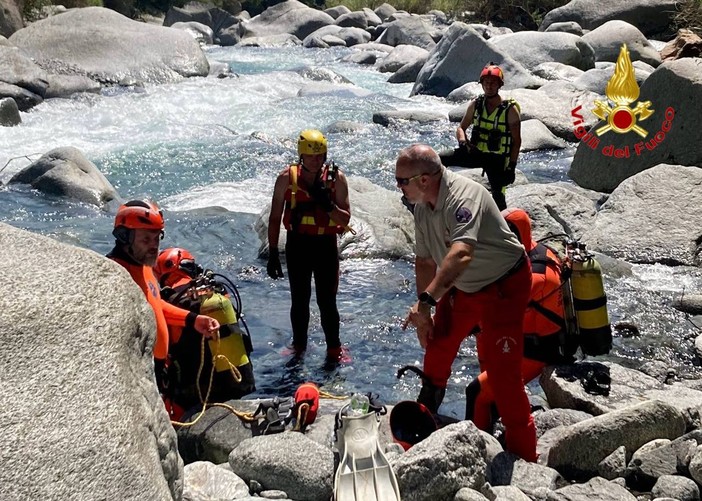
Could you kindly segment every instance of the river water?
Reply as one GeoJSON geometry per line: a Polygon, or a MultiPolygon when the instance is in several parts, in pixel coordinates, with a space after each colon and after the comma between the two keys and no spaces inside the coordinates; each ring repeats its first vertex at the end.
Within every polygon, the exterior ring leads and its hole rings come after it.
{"type": "MultiPolygon", "coordinates": [[[[373,111],[404,108],[447,112],[454,104],[428,95],[408,98],[412,84],[387,84],[387,76],[367,67],[341,62],[350,49],[255,48],[207,47],[209,61],[227,63],[236,76],[229,78],[195,78],[171,85],[147,86],[145,90],[109,90],[100,94],[50,100],[22,115],[22,126],[0,129],[0,180],[5,181],[30,161],[40,154],[58,146],[75,146],[95,163],[125,199],[149,196],[165,208],[167,229],[163,247],[185,246],[206,266],[231,277],[239,287],[255,347],[254,360],[258,390],[255,396],[290,395],[299,383],[312,379],[333,394],[374,391],[389,403],[415,397],[420,384],[412,374],[398,381],[394,373],[405,364],[421,364],[422,355],[413,332],[400,330],[400,322],[415,297],[412,262],[373,257],[342,260],[338,302],[342,321],[342,341],[349,347],[353,361],[337,368],[324,365],[324,344],[317,310],[313,300],[309,350],[301,363],[290,358],[283,349],[290,339],[288,281],[273,282],[265,276],[265,262],[257,257],[261,243],[254,229],[254,222],[269,202],[276,174],[295,157],[295,138],[302,128],[326,128],[339,119],[362,123],[358,131],[328,134],[331,156],[348,175],[362,177],[377,185],[394,191],[393,165],[398,150],[414,142],[426,142],[438,148],[451,146],[455,125],[446,121],[424,125],[410,122],[387,128],[371,123],[373,111]],[[330,68],[354,84],[317,83],[296,72],[304,68],[330,68]]],[[[659,360],[688,378],[696,376],[698,363],[693,348],[697,329],[669,304],[682,290],[698,291],[702,286],[700,269],[635,265],[632,277],[606,279],[612,323],[629,322],[639,326],[639,336],[616,336],[613,352],[606,358],[634,368],[649,360],[659,360]]],[[[0,187],[0,221],[104,254],[111,249],[113,212],[44,195],[23,186],[0,187]]],[[[562,151],[525,153],[519,165],[532,183],[565,180],[574,147],[562,151]]],[[[462,418],[465,386],[476,374],[477,364],[473,340],[467,340],[457,358],[442,412],[462,418]]],[[[530,384],[531,391],[540,392],[537,383],[530,384]]]]}

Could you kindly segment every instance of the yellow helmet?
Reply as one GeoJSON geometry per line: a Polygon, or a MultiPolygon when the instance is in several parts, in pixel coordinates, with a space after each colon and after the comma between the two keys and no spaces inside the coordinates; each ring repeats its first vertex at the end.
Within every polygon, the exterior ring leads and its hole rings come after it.
{"type": "Polygon", "coordinates": [[[301,132],[298,141],[298,154],[301,155],[306,154],[310,155],[325,154],[327,153],[327,141],[324,135],[320,131],[309,129],[301,132]]]}

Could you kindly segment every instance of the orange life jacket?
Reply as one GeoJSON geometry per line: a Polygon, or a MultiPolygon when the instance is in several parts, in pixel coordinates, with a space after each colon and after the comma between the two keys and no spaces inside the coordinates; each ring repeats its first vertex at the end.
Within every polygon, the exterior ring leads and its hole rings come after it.
{"type": "Polygon", "coordinates": [[[525,313],[523,328],[525,335],[547,336],[561,331],[565,327],[562,285],[561,278],[561,262],[555,253],[544,245],[539,243],[529,253],[532,269],[532,284],[530,300],[525,313]]]}
{"type": "MultiPolygon", "coordinates": [[[[345,229],[332,220],[329,215],[314,200],[307,191],[299,186],[298,181],[302,167],[299,163],[289,166],[289,176],[290,182],[285,194],[285,207],[283,217],[283,224],[286,229],[300,234],[315,235],[321,235],[340,234],[344,233],[345,229]]],[[[322,179],[331,193],[333,201],[335,193],[335,178],[329,174],[329,165],[324,165],[322,172],[322,179]]]]}
{"type": "Polygon", "coordinates": [[[189,321],[194,322],[195,314],[170,304],[160,297],[160,286],[154,275],[151,267],[129,262],[123,258],[117,256],[114,250],[108,257],[124,267],[144,293],[153,310],[156,322],[157,332],[153,355],[155,359],[164,360],[168,357],[169,339],[168,324],[176,326],[185,326],[189,316],[193,319],[189,321]]]}

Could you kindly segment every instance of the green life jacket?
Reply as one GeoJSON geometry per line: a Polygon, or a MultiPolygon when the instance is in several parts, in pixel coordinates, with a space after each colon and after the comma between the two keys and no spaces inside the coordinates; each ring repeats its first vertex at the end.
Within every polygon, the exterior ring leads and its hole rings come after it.
{"type": "Polygon", "coordinates": [[[509,129],[508,120],[508,114],[511,107],[516,105],[518,112],[520,108],[517,102],[513,99],[503,100],[499,106],[488,115],[485,105],[485,96],[481,95],[476,100],[475,110],[472,123],[473,127],[471,137],[471,142],[482,152],[495,154],[507,157],[510,155],[512,144],[512,137],[509,129]]]}

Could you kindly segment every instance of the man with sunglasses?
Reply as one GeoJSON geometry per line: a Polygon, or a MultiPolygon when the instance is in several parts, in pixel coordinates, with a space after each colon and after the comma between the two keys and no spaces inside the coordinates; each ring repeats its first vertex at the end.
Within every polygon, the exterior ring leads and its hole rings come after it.
{"type": "Polygon", "coordinates": [[[469,168],[482,167],[487,175],[492,195],[500,211],[506,208],[505,192],[507,186],[515,181],[515,171],[521,144],[521,124],[519,106],[513,99],[503,100],[498,91],[504,84],[504,74],[500,67],[491,62],[481,72],[479,80],[485,93],[470,102],[456,132],[459,147],[451,151],[441,153],[441,161],[446,166],[457,166],[469,168]],[[471,140],[467,139],[466,130],[472,124],[471,140]]]}
{"type": "Polygon", "coordinates": [[[419,343],[425,350],[423,370],[426,377],[417,400],[436,413],[444,395],[454,356],[463,340],[475,326],[481,326],[483,341],[478,348],[479,360],[489,376],[495,395],[495,402],[505,427],[506,448],[526,460],[536,461],[536,432],[521,374],[524,340],[522,324],[531,289],[531,270],[524,248],[507,224],[487,190],[478,183],[445,169],[437,153],[429,145],[415,144],[401,151],[396,162],[396,181],[409,203],[415,204],[414,214],[416,245],[415,271],[418,300],[410,309],[402,328],[411,324],[416,327],[419,343]]]}
{"type": "Polygon", "coordinates": [[[119,207],[114,222],[113,235],[116,241],[114,247],[107,256],[124,267],[144,293],[154,312],[156,323],[156,339],[153,352],[157,382],[162,387],[169,346],[168,324],[183,327],[191,327],[208,339],[216,336],[220,326],[216,319],[203,315],[198,315],[170,304],[161,298],[159,284],[152,271],[158,257],[160,241],[163,237],[165,224],[162,212],[155,203],[148,201],[132,200],[119,207]]]}

